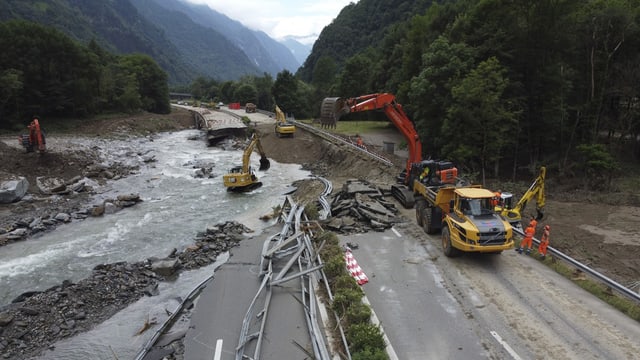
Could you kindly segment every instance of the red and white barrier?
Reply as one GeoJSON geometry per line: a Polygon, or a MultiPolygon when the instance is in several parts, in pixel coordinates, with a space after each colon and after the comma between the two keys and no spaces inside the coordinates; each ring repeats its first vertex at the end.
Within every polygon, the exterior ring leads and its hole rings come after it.
{"type": "Polygon", "coordinates": [[[353,256],[353,255],[349,249],[347,249],[345,254],[345,258],[347,269],[352,277],[355,279],[358,285],[363,285],[368,283],[368,277],[364,273],[353,256]]]}

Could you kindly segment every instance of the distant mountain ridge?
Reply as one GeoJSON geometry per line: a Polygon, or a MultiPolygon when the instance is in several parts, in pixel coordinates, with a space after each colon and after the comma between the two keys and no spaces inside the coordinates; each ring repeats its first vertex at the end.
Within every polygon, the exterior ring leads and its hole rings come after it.
{"type": "MultiPolygon", "coordinates": [[[[183,13],[191,19],[194,23],[206,28],[213,30],[239,48],[257,69],[275,76],[279,72],[286,69],[294,73],[302,63],[296,59],[289,48],[273,39],[263,32],[250,30],[239,22],[204,5],[194,4],[179,0],[132,0],[142,15],[148,17],[151,2],[163,8],[183,13]]],[[[164,31],[173,31],[169,26],[164,31]]],[[[161,26],[160,22],[155,24],[161,26]]]]}
{"type": "Polygon", "coordinates": [[[196,5],[180,0],[121,0],[99,1],[73,0],[43,0],[36,2],[28,2],[21,0],[2,0],[0,4],[0,21],[19,18],[51,26],[84,43],[94,39],[107,50],[118,53],[143,53],[151,56],[168,73],[170,84],[188,84],[198,76],[210,77],[221,81],[236,80],[245,75],[261,75],[265,73],[275,76],[284,69],[295,73],[304,60],[304,45],[300,48],[294,43],[287,41],[296,50],[296,55],[284,44],[273,39],[263,32],[251,30],[234,20],[203,5],[196,5]]]}

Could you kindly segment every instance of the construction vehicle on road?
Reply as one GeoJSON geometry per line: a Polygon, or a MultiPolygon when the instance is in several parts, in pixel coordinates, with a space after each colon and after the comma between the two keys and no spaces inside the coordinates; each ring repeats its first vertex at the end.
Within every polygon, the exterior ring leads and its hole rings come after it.
{"type": "Polygon", "coordinates": [[[288,121],[283,111],[282,111],[277,104],[275,107],[276,119],[275,128],[275,132],[276,136],[281,137],[285,136],[292,137],[294,136],[296,130],[296,126],[292,123],[288,121]]]}
{"type": "Polygon", "coordinates": [[[33,152],[36,148],[41,155],[46,151],[46,143],[44,131],[41,129],[38,116],[34,116],[31,122],[28,126],[29,134],[22,134],[19,139],[20,144],[26,149],[26,152],[33,152]]]}
{"type": "Polygon", "coordinates": [[[259,181],[254,170],[250,165],[250,157],[256,147],[260,155],[261,156],[259,170],[263,171],[270,168],[270,162],[265,153],[261,145],[258,134],[255,131],[249,144],[243,152],[242,165],[234,167],[227,174],[223,175],[223,182],[228,191],[239,192],[247,192],[262,186],[262,182],[259,181]]]}
{"type": "MultiPolygon", "coordinates": [[[[408,175],[410,173],[412,164],[418,164],[422,159],[422,144],[413,124],[404,111],[401,104],[397,103],[394,95],[387,93],[376,93],[348,99],[335,97],[325,98],[321,106],[321,117],[325,119],[332,119],[336,122],[343,116],[349,113],[376,110],[383,110],[388,118],[401,132],[407,140],[408,150],[408,157],[405,168],[397,178],[398,184],[393,185],[391,189],[393,196],[406,208],[413,208],[415,200],[413,194],[412,184],[408,175]]],[[[333,124],[326,124],[330,126],[333,124]]]]}
{"type": "Polygon", "coordinates": [[[257,108],[255,104],[251,103],[246,103],[245,108],[245,112],[248,113],[255,113],[257,108]]]}
{"type": "Polygon", "coordinates": [[[503,216],[515,227],[522,230],[522,215],[528,202],[535,197],[536,203],[536,214],[535,219],[539,221],[543,218],[544,214],[545,198],[545,187],[546,167],[542,166],[539,171],[539,174],[517,203],[513,206],[513,194],[505,192],[502,192],[497,204],[494,210],[503,216]]]}
{"type": "Polygon", "coordinates": [[[514,244],[512,225],[495,211],[493,204],[495,193],[478,185],[471,185],[457,178],[457,169],[451,162],[443,161],[426,160],[413,165],[410,176],[415,194],[416,222],[429,234],[434,234],[441,231],[442,246],[444,254],[451,257],[456,256],[463,252],[498,253],[513,248],[514,244]],[[426,167],[428,175],[421,178],[419,174],[424,174],[426,167]]]}
{"type": "Polygon", "coordinates": [[[356,112],[381,109],[406,138],[408,146],[408,158],[405,167],[397,178],[398,183],[391,187],[392,195],[406,208],[412,208],[415,204],[417,222],[429,234],[442,231],[443,252],[448,256],[455,256],[463,252],[499,253],[513,247],[513,229],[509,222],[499,215],[492,206],[494,197],[493,192],[478,185],[470,185],[458,178],[457,168],[449,161],[422,160],[422,144],[412,122],[407,116],[401,105],[395,101],[395,96],[387,93],[371,94],[349,99],[335,98],[325,98],[321,108],[321,118],[338,120],[345,114],[356,112]]]}

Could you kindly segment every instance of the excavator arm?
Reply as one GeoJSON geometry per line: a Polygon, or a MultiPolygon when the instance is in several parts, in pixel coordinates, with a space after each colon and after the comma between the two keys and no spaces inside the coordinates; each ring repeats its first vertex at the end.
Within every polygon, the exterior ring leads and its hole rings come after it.
{"type": "MultiPolygon", "coordinates": [[[[397,103],[394,95],[387,93],[376,93],[348,99],[345,100],[345,105],[336,115],[337,119],[348,113],[375,110],[383,110],[388,118],[400,131],[407,140],[409,153],[406,165],[406,174],[410,174],[411,164],[418,163],[422,160],[422,144],[412,122],[405,113],[401,104],[397,103]]],[[[404,181],[410,181],[407,175],[404,181]]]]}
{"type": "Polygon", "coordinates": [[[536,198],[536,208],[537,214],[536,219],[539,220],[544,216],[543,209],[545,205],[545,193],[544,186],[546,174],[546,167],[542,166],[537,177],[515,206],[514,209],[520,213],[524,212],[526,206],[528,202],[532,199],[536,198]]]}
{"type": "Polygon", "coordinates": [[[276,122],[280,124],[284,123],[285,121],[285,116],[281,109],[276,105],[275,109],[276,115],[276,122]]]}
{"type": "Polygon", "coordinates": [[[258,136],[255,132],[250,143],[244,151],[243,156],[242,169],[243,173],[248,173],[250,164],[250,157],[256,147],[261,157],[259,170],[267,170],[270,166],[270,162],[266,156],[266,154],[263,149],[258,136]]]}

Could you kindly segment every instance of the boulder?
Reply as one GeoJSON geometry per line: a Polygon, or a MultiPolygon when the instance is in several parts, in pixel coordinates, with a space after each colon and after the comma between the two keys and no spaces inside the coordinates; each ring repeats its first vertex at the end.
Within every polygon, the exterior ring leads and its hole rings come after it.
{"type": "Polygon", "coordinates": [[[67,191],[67,187],[65,181],[61,179],[57,178],[49,178],[40,176],[36,178],[36,185],[41,194],[45,194],[49,195],[55,193],[59,193],[57,194],[63,193],[67,191]]]}
{"type": "Polygon", "coordinates": [[[151,270],[157,274],[165,277],[169,277],[175,274],[177,270],[180,266],[180,260],[176,258],[170,259],[160,260],[154,261],[151,265],[151,270]]]}
{"type": "Polygon", "coordinates": [[[0,184],[0,204],[6,204],[18,201],[24,197],[29,187],[29,183],[26,178],[22,177],[14,180],[7,181],[0,184]]]}

